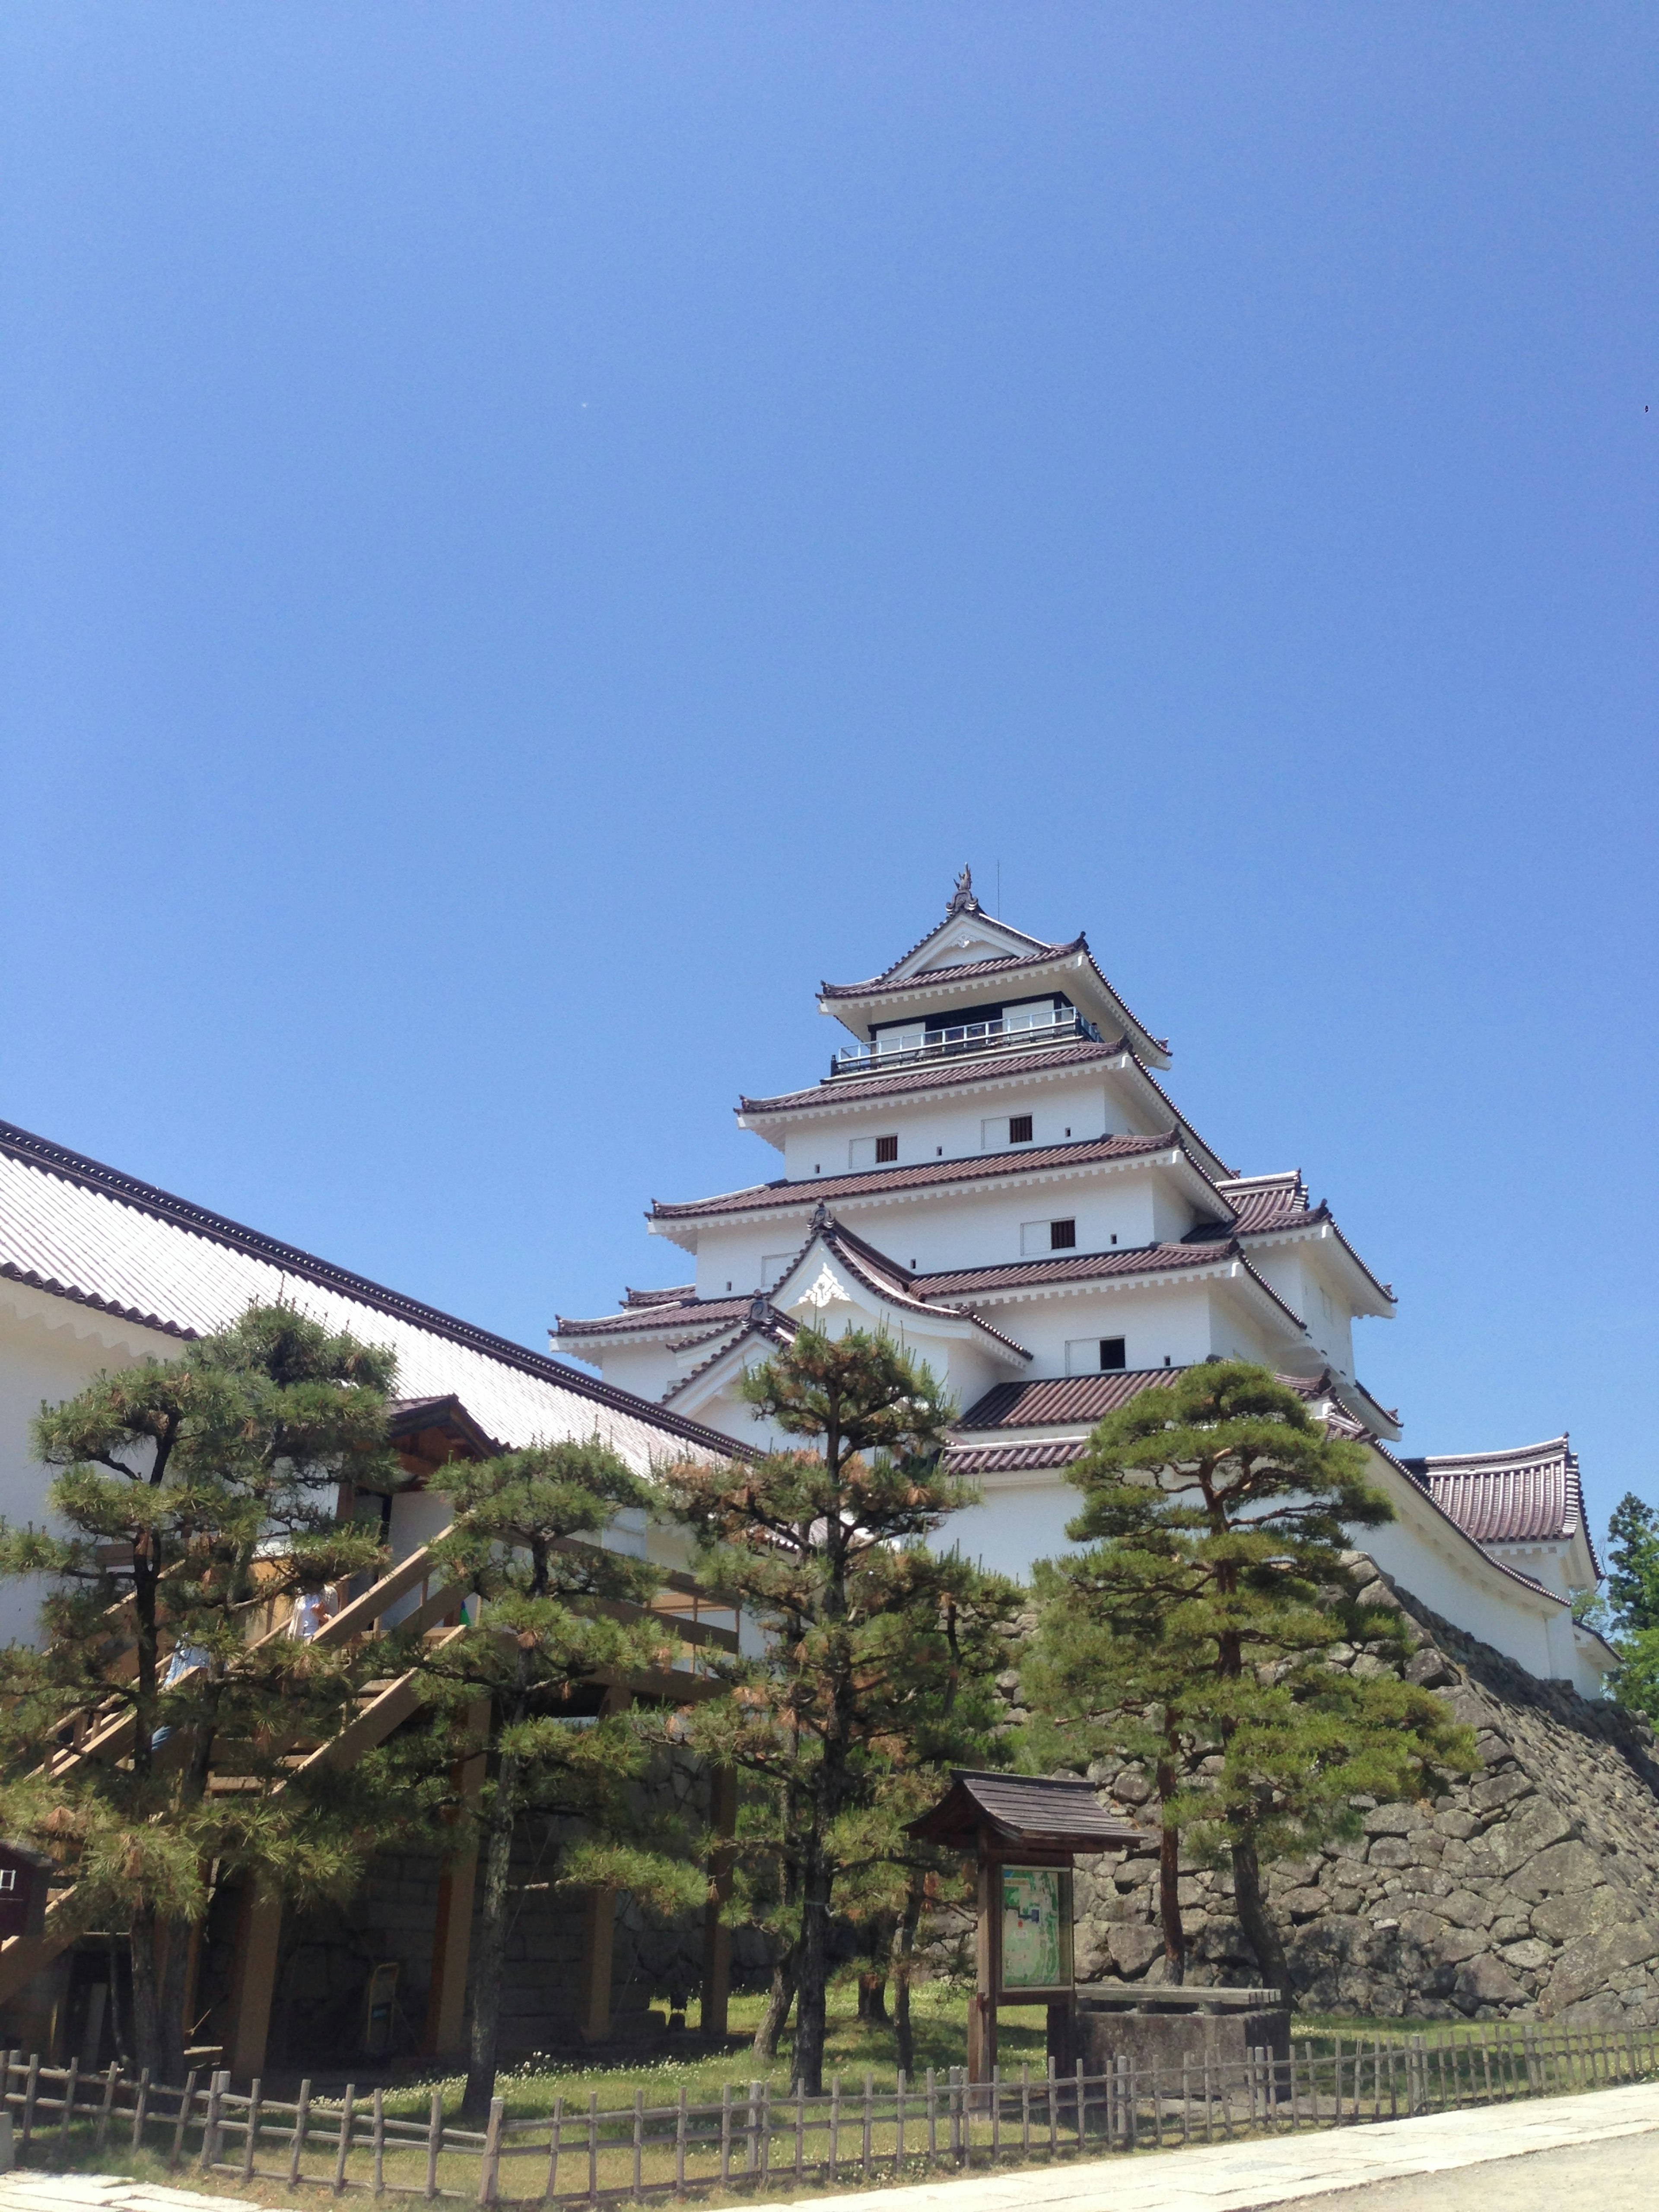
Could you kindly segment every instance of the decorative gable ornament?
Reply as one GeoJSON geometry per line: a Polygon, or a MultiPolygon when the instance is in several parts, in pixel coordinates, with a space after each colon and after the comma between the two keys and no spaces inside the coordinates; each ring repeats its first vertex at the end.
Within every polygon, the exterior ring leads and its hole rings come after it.
{"type": "Polygon", "coordinates": [[[834,1302],[851,1303],[850,1296],[841,1285],[825,1262],[814,1280],[793,1303],[795,1306],[808,1305],[821,1312],[834,1302]]]}

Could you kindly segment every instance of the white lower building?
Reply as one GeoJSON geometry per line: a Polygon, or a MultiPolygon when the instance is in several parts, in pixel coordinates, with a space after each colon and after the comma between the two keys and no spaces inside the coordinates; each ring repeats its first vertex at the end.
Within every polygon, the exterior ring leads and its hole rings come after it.
{"type": "Polygon", "coordinates": [[[1394,1316],[1395,1300],[1293,1172],[1243,1176],[1196,1134],[1157,1080],[1170,1050],[1139,1022],[1101,973],[1083,936],[1061,945],[1036,940],[981,912],[965,870],[941,923],[874,979],[820,989],[819,1003],[853,1037],[812,1087],[738,1103],[739,1121],[781,1154],[782,1174],[744,1189],[652,1208],[648,1226],[691,1258],[694,1278],[669,1291],[628,1291],[617,1314],[557,1322],[554,1346],[599,1366],[606,1380],[746,1445],[767,1440],[734,1385],[802,1320],[889,1330],[928,1361],[962,1409],[950,1459],[981,1485],[982,1501],[947,1533],[989,1565],[1017,1576],[1060,1548],[1079,1499],[1064,1476],[1097,1419],[1123,1400],[1212,1356],[1260,1360],[1287,1377],[1328,1420],[1364,1440],[1396,1518],[1364,1540],[1382,1566],[1419,1600],[1529,1668],[1596,1695],[1613,1656],[1571,1618],[1571,1600],[1598,1578],[1566,1439],[1522,1451],[1406,1463],[1389,1451],[1401,1428],[1355,1375],[1353,1322],[1394,1316]]]}

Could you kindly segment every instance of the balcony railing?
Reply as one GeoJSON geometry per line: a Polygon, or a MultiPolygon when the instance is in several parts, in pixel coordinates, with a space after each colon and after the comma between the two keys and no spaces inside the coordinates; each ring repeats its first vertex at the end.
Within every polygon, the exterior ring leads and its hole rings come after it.
{"type": "Polygon", "coordinates": [[[837,1051],[831,1060],[831,1077],[879,1073],[968,1054],[1048,1044],[1070,1036],[1101,1042],[1099,1029],[1073,1008],[1044,1010],[1034,1017],[1023,1013],[1012,1020],[1000,1018],[927,1031],[920,1042],[879,1039],[869,1046],[853,1045],[837,1051]]]}

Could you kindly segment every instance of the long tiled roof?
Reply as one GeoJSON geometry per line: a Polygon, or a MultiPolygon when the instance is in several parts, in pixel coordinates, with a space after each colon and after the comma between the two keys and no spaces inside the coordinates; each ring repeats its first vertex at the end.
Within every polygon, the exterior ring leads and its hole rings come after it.
{"type": "Polygon", "coordinates": [[[981,1268],[916,1277],[917,1291],[934,1304],[967,1297],[994,1299],[998,1294],[1043,1286],[1234,1265],[1279,1310],[1297,1334],[1306,1334],[1305,1323],[1255,1269],[1237,1242],[1224,1240],[1200,1243],[1166,1243],[1011,1261],[981,1268]]]}
{"type": "Polygon", "coordinates": [[[1030,1146],[990,1154],[796,1180],[782,1179],[693,1202],[653,1202],[649,1218],[657,1220],[693,1219],[802,1206],[823,1200],[879,1194],[888,1191],[945,1186],[1053,1169],[1089,1165],[1180,1148],[1179,1133],[1172,1130],[1156,1135],[1116,1135],[1042,1146],[1030,1146]]]}
{"type": "Polygon", "coordinates": [[[1578,1463],[1566,1435],[1530,1446],[1492,1452],[1411,1458],[1402,1462],[1460,1526],[1482,1544],[1565,1540],[1582,1530],[1598,1576],[1601,1572],[1585,1514],[1578,1463]]]}
{"type": "Polygon", "coordinates": [[[941,1462],[946,1473],[966,1476],[1057,1469],[1067,1466],[1081,1456],[1085,1448],[1085,1439],[1068,1439],[1006,1445],[952,1444],[947,1448],[941,1462]]]}
{"type": "Polygon", "coordinates": [[[732,1453],[732,1440],[552,1359],[3,1121],[0,1125],[0,1276],[182,1340],[228,1326],[252,1303],[287,1299],[327,1325],[397,1352],[399,1390],[406,1398],[457,1396],[488,1434],[514,1446],[599,1432],[641,1471],[672,1443],[732,1453]]]}

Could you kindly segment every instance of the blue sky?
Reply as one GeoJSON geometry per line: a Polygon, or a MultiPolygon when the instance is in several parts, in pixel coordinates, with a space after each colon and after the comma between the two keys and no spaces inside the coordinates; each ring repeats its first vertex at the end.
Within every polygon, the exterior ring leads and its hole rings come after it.
{"type": "Polygon", "coordinates": [[[1170,1086],[1205,1135],[1251,1171],[1299,1164],[1402,1304],[1361,1334],[1360,1370],[1425,1451],[1574,1433],[1599,1519],[1626,1486],[1654,1496],[1654,836],[1656,15],[1631,6],[630,5],[52,2],[0,13],[0,714],[3,715],[0,1114],[520,1339],[681,1272],[641,1209],[770,1175],[777,1155],[732,1125],[735,1095],[811,1080],[833,1043],[813,987],[874,972],[935,920],[962,860],[1023,929],[1090,939],[1129,1003],[1176,1048],[1170,1086]]]}

